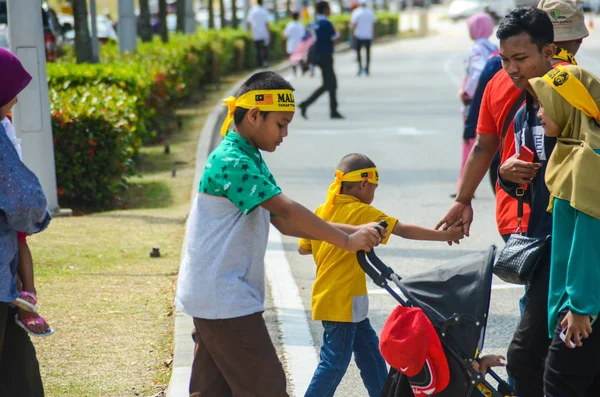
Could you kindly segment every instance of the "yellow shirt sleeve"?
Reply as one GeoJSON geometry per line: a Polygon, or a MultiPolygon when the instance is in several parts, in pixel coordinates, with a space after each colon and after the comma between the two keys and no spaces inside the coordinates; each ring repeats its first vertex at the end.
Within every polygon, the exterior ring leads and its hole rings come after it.
{"type": "Polygon", "coordinates": [[[311,240],[303,238],[301,238],[298,243],[299,247],[304,249],[307,250],[311,250],[312,248],[311,244],[311,240]]]}
{"type": "Polygon", "coordinates": [[[386,221],[388,225],[386,237],[382,241],[383,244],[386,244],[393,233],[392,233],[395,226],[398,221],[398,219],[389,216],[384,213],[376,208],[371,206],[367,206],[363,215],[363,223],[376,222],[386,221]]]}

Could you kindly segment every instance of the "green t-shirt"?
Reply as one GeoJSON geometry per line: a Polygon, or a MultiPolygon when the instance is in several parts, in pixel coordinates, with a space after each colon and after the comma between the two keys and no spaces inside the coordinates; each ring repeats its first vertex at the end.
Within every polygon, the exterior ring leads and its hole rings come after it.
{"type": "Polygon", "coordinates": [[[281,193],[281,190],[270,172],[259,151],[246,140],[235,132],[229,131],[222,142],[208,157],[200,183],[199,192],[210,195],[229,199],[245,216],[263,202],[281,193]]]}

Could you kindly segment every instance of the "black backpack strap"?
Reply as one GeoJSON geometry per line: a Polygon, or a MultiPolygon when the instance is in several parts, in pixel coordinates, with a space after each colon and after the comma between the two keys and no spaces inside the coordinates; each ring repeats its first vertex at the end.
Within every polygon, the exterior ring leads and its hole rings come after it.
{"type": "Polygon", "coordinates": [[[513,104],[506,117],[503,125],[501,138],[500,153],[503,154],[504,144],[505,138],[510,125],[514,118],[517,112],[522,105],[525,100],[526,100],[527,90],[523,90],[513,104]]]}

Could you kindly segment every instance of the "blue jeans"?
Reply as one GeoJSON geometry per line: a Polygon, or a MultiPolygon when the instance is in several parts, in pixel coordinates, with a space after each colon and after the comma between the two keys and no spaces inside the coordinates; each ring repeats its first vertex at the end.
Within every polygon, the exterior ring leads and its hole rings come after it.
{"type": "Polygon", "coordinates": [[[304,397],[333,397],[336,389],[343,377],[354,353],[355,361],[360,371],[361,377],[370,397],[379,397],[386,381],[388,372],[386,364],[379,350],[379,340],[368,319],[366,319],[358,323],[351,323],[324,321],[322,323],[324,328],[323,339],[320,355],[320,362],[316,370],[306,393],[304,397]]]}

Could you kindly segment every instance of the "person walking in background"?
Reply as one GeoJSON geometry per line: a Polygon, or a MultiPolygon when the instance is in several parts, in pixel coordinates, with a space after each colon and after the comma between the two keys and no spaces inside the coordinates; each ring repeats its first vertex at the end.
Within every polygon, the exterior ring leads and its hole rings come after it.
{"type": "Polygon", "coordinates": [[[370,52],[371,46],[375,33],[376,16],[372,9],[367,7],[367,0],[358,0],[359,7],[352,12],[350,26],[354,40],[354,46],[357,53],[358,68],[358,77],[363,73],[369,76],[370,70],[370,52]],[[363,46],[366,50],[366,64],[363,69],[361,53],[363,46]]]}
{"type": "MultiPolygon", "coordinates": [[[[494,21],[488,14],[480,13],[468,18],[466,22],[469,30],[470,36],[474,43],[470,50],[467,62],[466,72],[459,93],[462,104],[463,123],[467,121],[468,112],[477,88],[481,74],[485,67],[487,62],[491,56],[497,54],[498,50],[497,46],[491,43],[488,38],[493,34],[494,25],[494,21]]],[[[475,136],[471,138],[463,138],[462,157],[458,185],[460,185],[460,181],[466,161],[475,142],[475,136]]],[[[456,197],[455,193],[450,197],[456,197]]]]}
{"type": "Polygon", "coordinates": [[[311,77],[315,76],[314,75],[314,65],[310,64],[309,59],[309,51],[313,44],[314,44],[315,40],[311,32],[306,29],[304,35],[300,42],[296,47],[294,53],[290,55],[290,62],[295,73],[296,73],[296,69],[299,65],[303,76],[309,69],[311,77]]]}
{"type": "Polygon", "coordinates": [[[314,28],[316,40],[310,51],[309,58],[309,62],[316,65],[321,69],[323,82],[321,86],[308,98],[299,105],[302,117],[307,119],[307,108],[319,98],[325,91],[329,92],[330,106],[330,115],[331,119],[341,119],[345,118],[337,111],[338,104],[337,99],[337,81],[334,69],[334,62],[333,58],[334,44],[339,40],[339,36],[333,25],[328,19],[331,11],[328,1],[322,1],[317,4],[316,12],[318,13],[314,28]]]}
{"type": "Polygon", "coordinates": [[[299,16],[300,16],[298,12],[292,12],[292,19],[286,26],[284,30],[283,34],[287,41],[286,46],[287,53],[290,57],[290,61],[294,75],[297,75],[297,70],[298,62],[293,62],[291,58],[299,44],[301,43],[307,31],[303,24],[299,20],[299,16]]]}
{"type": "Polygon", "coordinates": [[[311,17],[310,16],[309,6],[309,2],[305,0],[305,1],[302,2],[301,17],[302,21],[306,23],[310,22],[311,17]]]}
{"type": "Polygon", "coordinates": [[[257,67],[268,67],[268,47],[270,40],[270,33],[268,25],[269,19],[269,11],[263,7],[263,0],[257,0],[257,4],[253,6],[248,15],[248,20],[249,30],[251,30],[256,52],[257,62],[257,67]]]}

